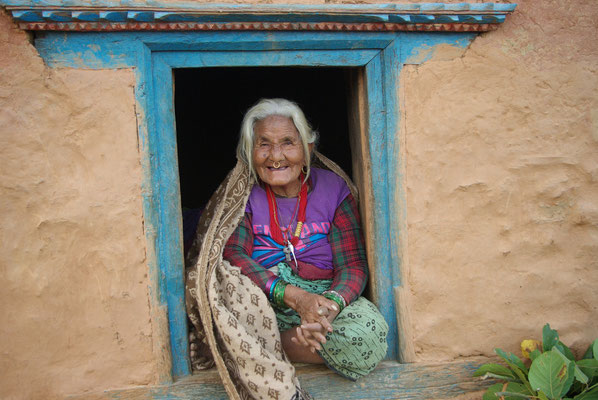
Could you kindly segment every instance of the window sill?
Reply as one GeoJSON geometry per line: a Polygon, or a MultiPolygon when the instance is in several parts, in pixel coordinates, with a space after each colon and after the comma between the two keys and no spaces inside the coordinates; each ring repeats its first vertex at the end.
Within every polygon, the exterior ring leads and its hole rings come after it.
{"type": "MultiPolygon", "coordinates": [[[[384,361],[368,376],[356,382],[352,382],[337,375],[324,366],[317,366],[302,364],[296,366],[299,379],[306,390],[316,399],[388,399],[397,398],[417,400],[448,399],[467,393],[483,390],[493,382],[489,380],[485,381],[472,377],[473,371],[488,360],[484,358],[471,358],[463,361],[433,364],[402,364],[392,361],[384,361]]],[[[123,400],[146,399],[229,399],[221,383],[217,372],[215,368],[178,380],[175,384],[108,391],[100,393],[83,395],[69,398],[71,400],[101,400],[116,399],[123,400]]]]}

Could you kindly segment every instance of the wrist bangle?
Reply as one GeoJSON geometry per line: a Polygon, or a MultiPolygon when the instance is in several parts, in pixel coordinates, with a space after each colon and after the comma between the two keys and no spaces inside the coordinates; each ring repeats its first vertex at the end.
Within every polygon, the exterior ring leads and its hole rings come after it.
{"type": "Polygon", "coordinates": [[[274,289],[277,283],[277,282],[281,280],[281,278],[276,276],[272,276],[268,281],[266,285],[265,291],[268,296],[269,301],[273,301],[273,295],[274,289]]]}
{"type": "Polygon", "coordinates": [[[328,290],[322,293],[322,295],[326,298],[333,301],[338,304],[339,308],[339,312],[343,310],[346,306],[346,302],[344,298],[340,294],[333,290],[328,290]]]}
{"type": "Polygon", "coordinates": [[[285,307],[284,299],[284,295],[286,287],[288,283],[282,280],[282,279],[278,281],[277,280],[273,293],[273,303],[281,308],[285,307]]]}

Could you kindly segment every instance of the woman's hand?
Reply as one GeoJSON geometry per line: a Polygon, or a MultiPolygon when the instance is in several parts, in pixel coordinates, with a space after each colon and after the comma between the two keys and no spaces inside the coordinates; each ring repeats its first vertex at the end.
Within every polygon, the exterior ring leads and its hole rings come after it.
{"type": "Polygon", "coordinates": [[[335,318],[339,310],[338,306],[335,302],[320,295],[310,293],[295,286],[289,285],[285,288],[284,299],[285,304],[297,312],[301,318],[302,324],[318,322],[329,332],[332,332],[332,326],[327,317],[334,314],[335,318]]]}
{"type": "MultiPolygon", "coordinates": [[[[326,335],[328,331],[320,322],[314,322],[312,323],[304,323],[299,327],[296,328],[296,336],[291,339],[294,343],[297,343],[309,348],[313,354],[316,350],[321,350],[321,344],[326,343],[326,335]]],[[[335,319],[339,312],[332,310],[325,317],[329,324],[335,319]]],[[[327,309],[321,308],[322,311],[327,309]]]]}
{"type": "Polygon", "coordinates": [[[293,339],[294,342],[310,348],[312,352],[322,349],[320,345],[326,342],[325,335],[333,330],[331,323],[339,313],[338,305],[333,301],[319,295],[310,293],[289,284],[285,290],[284,300],[286,304],[297,312],[301,318],[302,323],[301,326],[296,328],[296,335],[293,339]]]}

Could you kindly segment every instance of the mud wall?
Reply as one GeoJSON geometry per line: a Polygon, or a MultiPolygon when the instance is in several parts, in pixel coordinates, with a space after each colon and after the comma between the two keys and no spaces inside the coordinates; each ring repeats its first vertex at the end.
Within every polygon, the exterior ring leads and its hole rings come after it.
{"type": "Polygon", "coordinates": [[[540,337],[542,326],[547,322],[560,333],[562,341],[583,352],[598,333],[598,210],[598,44],[594,39],[598,32],[598,4],[594,1],[523,1],[498,31],[480,35],[459,58],[439,50],[436,59],[417,66],[408,66],[403,78],[408,238],[407,282],[412,293],[412,324],[417,359],[438,361],[473,355],[490,355],[496,346],[517,352],[522,338],[540,337]]]}
{"type": "Polygon", "coordinates": [[[141,178],[140,156],[137,147],[133,70],[104,71],[54,70],[46,68],[24,32],[18,31],[4,12],[0,10],[0,329],[0,399],[42,399],[63,398],[67,394],[154,382],[155,368],[152,352],[152,335],[148,305],[148,286],[140,186],[141,178]]]}

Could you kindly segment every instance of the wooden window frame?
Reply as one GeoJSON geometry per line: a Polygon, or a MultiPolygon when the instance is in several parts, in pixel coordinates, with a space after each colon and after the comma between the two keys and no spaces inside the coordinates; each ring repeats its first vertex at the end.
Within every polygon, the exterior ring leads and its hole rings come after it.
{"type": "Polygon", "coordinates": [[[404,224],[401,220],[405,203],[401,198],[401,186],[396,167],[400,162],[398,132],[391,127],[398,127],[398,103],[397,99],[399,62],[397,41],[394,34],[325,34],[276,32],[272,33],[233,33],[217,35],[218,43],[210,42],[210,51],[164,51],[162,46],[153,46],[151,62],[155,122],[149,126],[150,143],[159,143],[158,168],[153,169],[152,179],[155,187],[163,188],[155,198],[161,206],[158,217],[161,221],[158,227],[158,256],[161,273],[166,276],[166,288],[169,320],[173,375],[177,377],[189,374],[188,365],[186,313],[180,296],[183,292],[181,226],[175,125],[173,103],[173,69],[181,68],[258,66],[310,66],[363,67],[365,74],[365,91],[367,95],[366,122],[368,129],[368,151],[378,157],[363,160],[370,175],[365,179],[376,183],[371,186],[373,202],[366,211],[366,219],[373,222],[373,232],[369,232],[368,247],[374,264],[372,269],[373,297],[390,326],[388,359],[398,359],[398,339],[396,310],[392,289],[400,286],[400,253],[399,230],[404,224]],[[277,51],[268,50],[274,41],[277,51]]]}
{"type": "Polygon", "coordinates": [[[260,66],[362,67],[363,73],[360,81],[365,98],[360,110],[362,114],[358,122],[361,132],[360,153],[363,157],[362,199],[369,204],[361,209],[366,225],[372,297],[390,326],[387,359],[405,361],[405,348],[409,347],[410,335],[398,321],[402,263],[406,238],[405,202],[402,148],[403,139],[400,124],[399,83],[402,66],[420,51],[443,43],[464,48],[475,37],[474,33],[423,33],[415,35],[401,32],[368,33],[354,32],[207,32],[165,33],[150,32],[85,33],[72,32],[66,35],[61,33],[43,33],[36,40],[36,46],[47,63],[55,67],[65,66],[83,68],[135,68],[138,131],[143,174],[142,190],[150,285],[150,300],[156,348],[171,350],[161,356],[160,381],[168,382],[191,374],[188,351],[187,323],[184,296],[184,266],[182,246],[182,228],[173,89],[173,68],[260,66]]]}

